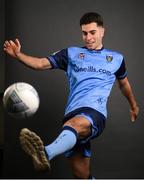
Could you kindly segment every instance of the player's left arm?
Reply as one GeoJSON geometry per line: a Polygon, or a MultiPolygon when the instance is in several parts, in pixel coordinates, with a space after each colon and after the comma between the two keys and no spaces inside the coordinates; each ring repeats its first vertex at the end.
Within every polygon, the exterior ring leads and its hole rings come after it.
{"type": "Polygon", "coordinates": [[[134,95],[132,91],[132,89],[129,82],[127,77],[126,77],[122,79],[118,79],[118,81],[117,79],[119,87],[122,93],[127,99],[130,105],[130,109],[131,121],[135,122],[133,121],[135,121],[137,117],[139,112],[139,108],[135,99],[134,95]]]}

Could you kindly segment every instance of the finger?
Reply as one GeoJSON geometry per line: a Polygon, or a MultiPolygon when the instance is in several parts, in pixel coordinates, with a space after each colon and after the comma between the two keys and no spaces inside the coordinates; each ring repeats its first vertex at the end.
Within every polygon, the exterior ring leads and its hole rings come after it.
{"type": "Polygon", "coordinates": [[[15,46],[15,44],[12,40],[8,41],[10,42],[10,45],[15,46]]]}
{"type": "Polygon", "coordinates": [[[9,41],[6,40],[4,44],[4,46],[10,46],[10,45],[9,41]]]}
{"type": "Polygon", "coordinates": [[[11,44],[5,43],[4,42],[4,47],[9,47],[10,45],[11,44]]]}
{"type": "Polygon", "coordinates": [[[134,122],[136,119],[136,114],[132,111],[130,110],[131,117],[131,121],[134,122]]]}
{"type": "Polygon", "coordinates": [[[134,122],[134,119],[135,121],[132,111],[131,113],[131,121],[134,122]]]}
{"type": "Polygon", "coordinates": [[[8,47],[7,46],[4,42],[4,47],[8,47]]]}
{"type": "Polygon", "coordinates": [[[16,45],[19,46],[20,46],[20,43],[18,38],[16,38],[15,41],[16,45]]]}
{"type": "Polygon", "coordinates": [[[3,50],[7,53],[8,53],[8,48],[4,48],[3,50]]]}
{"type": "Polygon", "coordinates": [[[131,121],[134,122],[136,119],[133,117],[131,117],[131,121]]]}

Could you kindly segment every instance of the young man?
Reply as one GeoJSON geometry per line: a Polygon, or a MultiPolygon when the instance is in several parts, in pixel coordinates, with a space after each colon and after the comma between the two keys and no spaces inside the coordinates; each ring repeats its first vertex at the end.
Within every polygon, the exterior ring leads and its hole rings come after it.
{"type": "Polygon", "coordinates": [[[31,156],[34,166],[38,170],[45,170],[50,169],[50,161],[56,156],[65,152],[65,156],[69,158],[70,163],[74,177],[87,179],[92,177],[90,174],[90,160],[91,154],[90,145],[90,141],[94,138],[98,137],[102,132],[104,128],[107,115],[106,105],[108,96],[115,81],[117,79],[121,91],[128,101],[130,106],[131,120],[135,121],[139,110],[130,85],[127,76],[124,59],[122,55],[116,52],[104,48],[103,45],[104,29],[102,17],[98,13],[91,12],[83,15],[80,20],[80,25],[82,33],[82,37],[85,45],[85,47],[72,47],[64,49],[54,54],[44,58],[31,57],[21,52],[21,46],[19,40],[11,41],[5,41],[4,46],[4,51],[21,62],[30,67],[37,70],[51,69],[53,68],[62,69],[67,72],[67,76],[69,81],[70,90],[64,118],[62,131],[55,141],[50,144],[45,146],[38,135],[26,128],[22,129],[20,135],[20,142],[22,147],[27,154],[31,156]]]}

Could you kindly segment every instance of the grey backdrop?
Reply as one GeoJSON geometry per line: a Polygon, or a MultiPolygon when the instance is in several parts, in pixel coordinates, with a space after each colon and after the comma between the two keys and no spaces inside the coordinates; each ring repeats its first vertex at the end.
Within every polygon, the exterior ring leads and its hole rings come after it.
{"type": "Polygon", "coordinates": [[[4,115],[3,111],[2,96],[4,89],[4,76],[5,68],[4,63],[5,65],[4,60],[4,54],[2,53],[3,49],[4,35],[5,31],[4,26],[5,28],[4,23],[5,20],[4,15],[4,9],[5,11],[4,5],[4,1],[2,0],[0,0],[0,23],[1,21],[0,30],[0,53],[1,51],[0,56],[0,176],[2,172],[2,167],[3,155],[3,151],[4,135],[4,115]]]}
{"type": "Polygon", "coordinates": [[[4,54],[2,53],[3,49],[3,45],[5,32],[5,17],[4,12],[5,14],[4,10],[5,11],[4,5],[4,1],[2,0],[0,0],[0,23],[1,21],[0,30],[0,43],[1,41],[0,46],[1,51],[0,56],[0,93],[2,93],[4,89],[4,66],[5,68],[4,63],[4,54]]]}
{"type": "MultiPolygon", "coordinates": [[[[110,96],[108,106],[108,119],[105,131],[98,139],[94,140],[92,145],[93,153],[93,158],[91,164],[92,174],[98,178],[144,178],[144,121],[143,117],[144,97],[143,91],[144,87],[144,83],[143,69],[144,63],[143,58],[144,24],[143,19],[144,15],[143,0],[123,0],[119,1],[113,0],[79,0],[75,1],[65,0],[12,0],[5,0],[5,39],[10,39],[19,38],[22,44],[22,51],[30,55],[38,56],[42,57],[63,48],[74,45],[78,46],[82,46],[81,35],[79,25],[79,19],[83,13],[90,11],[95,11],[100,13],[104,17],[106,30],[104,43],[106,47],[120,52],[124,54],[129,78],[136,98],[140,107],[140,113],[137,122],[131,124],[129,113],[129,105],[118,89],[117,85],[115,85],[110,96]]],[[[3,178],[72,178],[71,172],[69,168],[68,163],[62,155],[56,158],[51,162],[52,166],[52,171],[48,173],[38,173],[34,170],[30,160],[20,148],[18,136],[21,128],[27,127],[33,130],[39,134],[46,144],[50,143],[60,131],[61,126],[61,122],[68,93],[67,81],[64,72],[55,70],[41,72],[32,70],[28,68],[6,55],[5,64],[6,69],[5,78],[5,88],[14,82],[23,81],[32,84],[37,90],[39,94],[41,102],[39,110],[32,119],[24,120],[18,120],[10,118],[5,112],[5,140],[4,151],[3,174],[3,178]]]]}

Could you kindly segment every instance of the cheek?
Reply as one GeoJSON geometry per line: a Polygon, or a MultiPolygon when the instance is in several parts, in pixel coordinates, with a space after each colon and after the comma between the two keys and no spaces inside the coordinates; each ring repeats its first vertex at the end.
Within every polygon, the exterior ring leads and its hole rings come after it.
{"type": "Polygon", "coordinates": [[[100,35],[94,37],[95,42],[96,41],[98,41],[102,38],[99,36],[100,35]]]}
{"type": "Polygon", "coordinates": [[[95,38],[95,39],[100,40],[102,40],[103,36],[103,33],[101,33],[97,34],[97,36],[95,38]]]}
{"type": "Polygon", "coordinates": [[[82,36],[83,41],[85,41],[86,37],[84,36],[82,36]]]}

